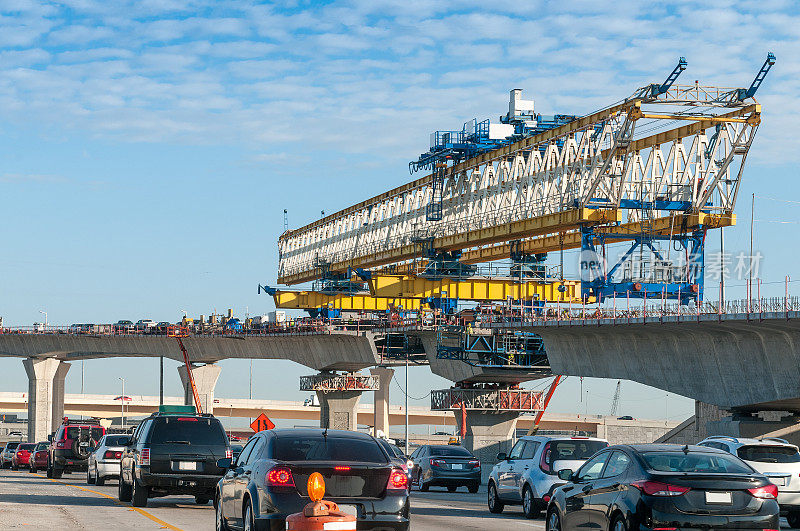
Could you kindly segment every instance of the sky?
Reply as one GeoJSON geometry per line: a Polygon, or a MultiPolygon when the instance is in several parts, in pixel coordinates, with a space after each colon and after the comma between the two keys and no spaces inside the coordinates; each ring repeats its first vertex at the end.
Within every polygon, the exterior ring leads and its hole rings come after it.
{"type": "MultiPolygon", "coordinates": [[[[278,235],[283,231],[283,210],[292,228],[408,181],[407,162],[426,150],[430,131],[455,128],[471,118],[495,118],[507,109],[508,89],[521,87],[540,113],[583,114],[625,97],[644,84],[662,81],[682,55],[690,65],[680,81],[747,87],[770,50],[778,60],[756,97],[763,105],[763,122],[748,158],[737,213],[741,223],[726,231],[726,252],[747,251],[751,194],[755,194],[754,246],[764,257],[760,273],[766,294],[783,294],[785,275],[798,277],[792,244],[800,214],[796,169],[800,153],[794,133],[800,112],[800,11],[791,1],[564,2],[381,0],[262,3],[235,1],[170,0],[41,2],[9,0],[0,2],[0,184],[3,244],[0,253],[0,312],[6,325],[28,325],[45,318],[52,324],[148,319],[176,321],[186,309],[192,316],[231,309],[239,316],[272,310],[271,299],[257,292],[258,283],[275,285],[278,235]]],[[[113,393],[126,373],[129,393],[156,394],[156,361],[109,360],[85,362],[85,392],[113,393]]],[[[691,401],[625,381],[621,403],[623,413],[645,418],[671,417],[680,421],[694,411],[691,401]]],[[[607,414],[616,381],[585,381],[583,397],[578,378],[571,378],[558,390],[553,410],[607,414]]],[[[256,396],[303,398],[294,378],[310,370],[281,362],[256,361],[256,396]]],[[[217,392],[222,397],[247,397],[249,363],[225,361],[217,392]]],[[[22,391],[28,386],[19,359],[0,360],[0,389],[22,391]]],[[[409,395],[420,396],[447,382],[415,368],[409,395]]],[[[80,372],[75,366],[68,375],[67,392],[80,391],[80,372]]],[[[179,394],[177,371],[169,364],[168,393],[179,394]]],[[[742,282],[728,281],[729,297],[743,296],[742,282]]],[[[567,252],[567,263],[577,262],[577,254],[567,252]]]]}

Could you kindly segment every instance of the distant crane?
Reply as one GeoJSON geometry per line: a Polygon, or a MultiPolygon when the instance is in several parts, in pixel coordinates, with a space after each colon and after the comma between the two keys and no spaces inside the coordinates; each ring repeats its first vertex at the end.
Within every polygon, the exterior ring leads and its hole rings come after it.
{"type": "Polygon", "coordinates": [[[617,413],[619,402],[621,386],[621,380],[618,380],[613,398],[612,403],[610,415],[614,417],[617,413]]]}

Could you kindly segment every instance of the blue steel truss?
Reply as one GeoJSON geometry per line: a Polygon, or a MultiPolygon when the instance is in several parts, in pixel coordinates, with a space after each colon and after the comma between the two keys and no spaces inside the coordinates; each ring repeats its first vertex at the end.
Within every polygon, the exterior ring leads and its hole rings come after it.
{"type": "Polygon", "coordinates": [[[437,358],[462,361],[474,367],[497,368],[548,369],[549,365],[542,338],[535,334],[526,332],[480,333],[471,330],[469,326],[439,326],[437,330],[437,358]]]}

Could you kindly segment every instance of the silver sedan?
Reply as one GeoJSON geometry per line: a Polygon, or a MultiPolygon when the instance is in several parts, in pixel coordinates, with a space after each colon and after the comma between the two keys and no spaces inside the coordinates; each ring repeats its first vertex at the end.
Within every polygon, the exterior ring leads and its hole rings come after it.
{"type": "Polygon", "coordinates": [[[119,477],[121,456],[125,446],[127,445],[130,439],[130,435],[120,434],[107,434],[101,438],[97,445],[90,454],[88,459],[87,474],[87,483],[92,484],[103,485],[106,479],[119,477]]]}

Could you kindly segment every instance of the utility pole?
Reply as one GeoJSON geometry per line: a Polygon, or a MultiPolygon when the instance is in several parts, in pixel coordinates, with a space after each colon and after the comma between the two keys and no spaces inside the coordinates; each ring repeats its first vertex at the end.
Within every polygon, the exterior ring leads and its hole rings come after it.
{"type": "Polygon", "coordinates": [[[749,313],[750,304],[749,302],[752,298],[752,281],[753,259],[753,239],[754,217],[754,207],[755,195],[753,192],[751,203],[750,237],[749,261],[748,282],[748,311],[749,313]]]}
{"type": "Polygon", "coordinates": [[[164,405],[164,357],[161,355],[159,365],[160,374],[159,387],[159,405],[162,406],[164,405]]]}
{"type": "Polygon", "coordinates": [[[409,417],[408,406],[409,402],[408,393],[408,378],[409,360],[409,356],[408,349],[406,349],[405,366],[405,444],[404,451],[406,456],[410,455],[409,454],[409,417]]]}
{"type": "MultiPolygon", "coordinates": [[[[725,273],[724,268],[720,268],[722,269],[722,273],[720,276],[720,289],[722,301],[719,302],[721,304],[726,300],[725,285],[725,273]]],[[[725,251],[724,238],[724,227],[720,227],[720,259],[724,260],[725,251]]]]}
{"type": "Polygon", "coordinates": [[[121,380],[122,384],[121,405],[121,427],[124,428],[124,418],[125,410],[124,412],[125,398],[125,394],[124,390],[125,378],[120,377],[119,380],[121,380]]]}

